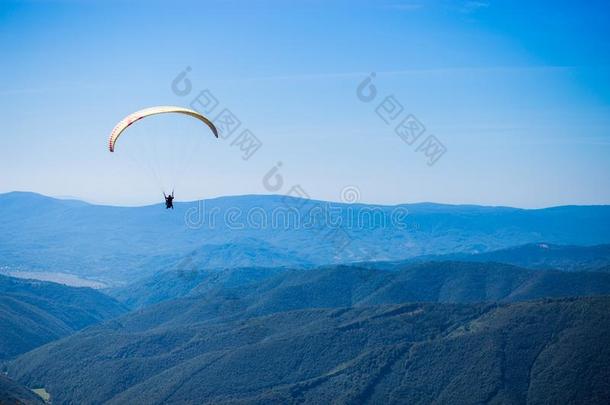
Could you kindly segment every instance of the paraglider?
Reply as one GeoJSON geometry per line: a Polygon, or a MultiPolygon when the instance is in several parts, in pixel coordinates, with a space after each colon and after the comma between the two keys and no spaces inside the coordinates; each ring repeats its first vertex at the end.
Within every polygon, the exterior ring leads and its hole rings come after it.
{"type": "Polygon", "coordinates": [[[170,209],[168,208],[174,209],[173,204],[174,195],[174,191],[172,189],[172,194],[168,195],[167,196],[164,192],[163,194],[165,199],[166,206],[166,209],[170,209]]]}
{"type": "MultiPolygon", "coordinates": [[[[198,112],[194,110],[186,108],[174,106],[156,106],[137,111],[129,115],[120,121],[113,129],[110,135],[109,142],[109,152],[115,152],[117,142],[120,136],[124,133],[126,129],[134,123],[142,119],[153,115],[169,113],[175,113],[188,115],[199,120],[209,127],[215,137],[218,138],[218,131],[214,124],[207,118],[198,112]]],[[[163,193],[165,199],[166,209],[173,209],[174,192],[172,189],[172,193],[168,195],[164,192],[163,193]]]]}

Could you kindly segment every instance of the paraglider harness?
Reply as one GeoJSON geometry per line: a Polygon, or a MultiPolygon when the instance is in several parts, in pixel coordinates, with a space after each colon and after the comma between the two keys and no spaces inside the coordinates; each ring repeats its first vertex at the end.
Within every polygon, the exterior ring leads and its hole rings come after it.
{"type": "Polygon", "coordinates": [[[165,199],[166,209],[170,209],[168,208],[174,209],[173,204],[174,195],[174,191],[172,189],[172,193],[169,195],[165,195],[167,194],[163,193],[165,199]]]}

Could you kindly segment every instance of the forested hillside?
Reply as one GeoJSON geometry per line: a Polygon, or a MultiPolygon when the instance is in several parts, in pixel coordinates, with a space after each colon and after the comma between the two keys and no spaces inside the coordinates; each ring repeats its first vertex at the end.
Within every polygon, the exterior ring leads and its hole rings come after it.
{"type": "Polygon", "coordinates": [[[213,297],[230,293],[239,298],[241,302],[252,302],[252,306],[274,306],[277,301],[282,309],[328,306],[344,306],[412,302],[457,302],[512,301],[550,297],[582,296],[610,294],[610,274],[606,272],[573,272],[533,270],[497,263],[458,262],[439,262],[384,264],[382,270],[377,269],[378,264],[363,263],[355,265],[325,266],[309,270],[299,270],[280,268],[248,268],[221,270],[200,270],[196,267],[160,273],[152,277],[114,291],[109,292],[131,307],[138,308],[174,298],[189,296],[213,297]]]}
{"type": "Polygon", "coordinates": [[[0,404],[5,405],[44,405],[44,400],[29,389],[0,373],[0,404]]]}
{"type": "Polygon", "coordinates": [[[125,307],[115,300],[97,291],[87,288],[75,288],[53,283],[31,280],[17,279],[0,275],[0,360],[10,358],[51,341],[68,335],[83,328],[123,314],[127,311],[125,307]]]}
{"type": "MultiPolygon", "coordinates": [[[[21,356],[9,369],[10,373],[26,384],[44,385],[58,403],[193,403],[230,403],[239,402],[290,403],[351,402],[428,404],[432,402],[453,403],[607,403],[610,399],[607,383],[610,378],[610,349],[606,338],[610,331],[610,298],[603,297],[525,302],[510,304],[406,304],[356,308],[310,309],[283,312],[257,317],[208,320],[204,314],[192,313],[189,320],[159,324],[137,314],[84,331],[21,356]]],[[[184,310],[185,302],[176,304],[174,315],[184,310]]]]}

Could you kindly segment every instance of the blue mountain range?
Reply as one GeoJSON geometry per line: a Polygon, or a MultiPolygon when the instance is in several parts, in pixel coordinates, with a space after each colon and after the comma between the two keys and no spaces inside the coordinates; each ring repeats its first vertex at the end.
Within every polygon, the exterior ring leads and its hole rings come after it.
{"type": "Polygon", "coordinates": [[[161,205],[126,207],[94,205],[74,200],[60,200],[33,193],[13,192],[0,195],[0,267],[16,270],[65,272],[103,281],[110,285],[122,284],[175,267],[177,262],[188,263],[189,257],[208,268],[229,268],[249,266],[289,266],[298,268],[366,261],[403,260],[423,255],[464,254],[482,253],[524,244],[541,242],[566,245],[593,245],[610,243],[610,206],[566,206],[538,209],[423,203],[390,206],[334,203],[270,195],[246,195],[175,204],[175,210],[167,210],[161,205]]]}

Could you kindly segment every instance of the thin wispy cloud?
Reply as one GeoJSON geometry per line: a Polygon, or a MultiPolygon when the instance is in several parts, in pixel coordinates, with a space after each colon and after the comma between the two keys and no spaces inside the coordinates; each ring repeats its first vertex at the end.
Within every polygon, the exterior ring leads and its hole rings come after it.
{"type": "Polygon", "coordinates": [[[41,87],[37,88],[24,88],[4,89],[0,89],[0,95],[3,96],[19,95],[26,94],[36,94],[55,91],[61,90],[60,88],[46,87],[41,87]]]}
{"type": "Polygon", "coordinates": [[[16,88],[0,89],[0,96],[22,95],[33,94],[54,93],[59,92],[81,90],[95,90],[111,88],[117,86],[111,85],[91,84],[76,83],[72,84],[53,86],[28,87],[16,88]]]}
{"type": "MultiPolygon", "coordinates": [[[[478,66],[444,67],[419,68],[383,71],[374,71],[378,76],[402,76],[428,74],[437,74],[478,72],[479,73],[495,73],[504,72],[508,73],[519,72],[538,72],[543,71],[554,72],[567,71],[578,68],[577,66],[567,66],[540,65],[536,66],[478,66]]],[[[296,81],[311,80],[344,79],[359,78],[372,72],[369,71],[354,71],[352,72],[341,72],[292,74],[254,77],[246,78],[231,78],[214,80],[218,82],[227,81],[235,82],[240,81],[250,82],[253,81],[281,81],[292,80],[296,81]]]]}
{"type": "Polygon", "coordinates": [[[425,6],[421,3],[417,2],[407,2],[403,3],[396,3],[388,4],[383,8],[394,10],[407,12],[411,12],[419,10],[423,8],[425,6]]]}
{"type": "Polygon", "coordinates": [[[490,4],[488,1],[480,0],[468,0],[470,1],[466,1],[460,9],[460,12],[467,14],[471,14],[481,9],[489,8],[490,4]]]}

